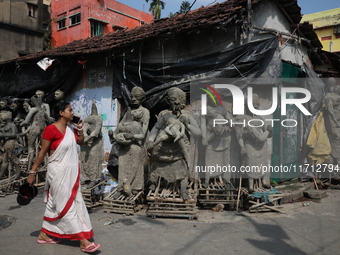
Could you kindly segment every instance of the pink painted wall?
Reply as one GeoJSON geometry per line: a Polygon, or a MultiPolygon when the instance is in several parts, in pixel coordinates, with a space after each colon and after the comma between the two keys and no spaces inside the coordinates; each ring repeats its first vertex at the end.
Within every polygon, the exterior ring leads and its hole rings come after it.
{"type": "Polygon", "coordinates": [[[143,25],[143,23],[151,23],[153,19],[152,15],[148,13],[140,11],[114,0],[51,0],[51,5],[52,47],[57,47],[71,42],[75,40],[84,39],[90,37],[91,33],[90,20],[101,21],[105,24],[104,29],[104,33],[114,32],[115,30],[112,26],[132,28],[143,25]],[[71,26],[70,25],[70,16],[79,12],[81,16],[81,23],[71,26]],[[65,28],[58,30],[58,21],[63,18],[65,18],[65,28]]]}

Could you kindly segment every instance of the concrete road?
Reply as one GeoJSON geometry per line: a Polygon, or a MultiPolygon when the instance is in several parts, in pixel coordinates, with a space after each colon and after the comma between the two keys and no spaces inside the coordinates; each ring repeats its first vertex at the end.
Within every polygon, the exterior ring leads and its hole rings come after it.
{"type": "MultiPolygon", "coordinates": [[[[104,212],[100,209],[93,209],[90,214],[95,234],[95,241],[102,245],[100,249],[96,254],[109,255],[113,254],[126,255],[136,254],[141,255],[216,254],[258,255],[276,254],[289,255],[302,254],[329,255],[340,254],[339,242],[340,238],[340,190],[329,190],[327,197],[319,201],[308,201],[310,206],[302,206],[301,202],[283,205],[284,214],[271,212],[267,213],[237,213],[232,211],[216,212],[204,210],[200,212],[197,220],[170,218],[160,218],[152,219],[143,213],[129,216],[104,212]],[[107,225],[109,221],[117,223],[107,225]]],[[[0,226],[7,226],[3,221],[5,215],[13,220],[13,224],[6,228],[0,230],[0,255],[46,255],[53,254],[72,255],[83,254],[79,248],[79,242],[64,240],[59,244],[38,244],[36,240],[41,227],[44,208],[41,192],[28,206],[19,206],[16,202],[16,195],[10,195],[0,199],[0,215],[2,219],[0,226]]]]}

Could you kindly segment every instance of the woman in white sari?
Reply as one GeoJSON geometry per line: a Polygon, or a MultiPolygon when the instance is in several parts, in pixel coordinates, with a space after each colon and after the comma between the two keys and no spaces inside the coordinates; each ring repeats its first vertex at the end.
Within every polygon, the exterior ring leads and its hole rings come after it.
{"type": "Polygon", "coordinates": [[[90,219],[80,189],[80,170],[77,149],[77,143],[82,144],[84,140],[82,126],[82,122],[69,124],[73,118],[73,112],[69,103],[63,102],[58,102],[54,108],[56,122],[46,127],[42,136],[42,146],[37,158],[34,163],[27,179],[28,184],[33,185],[37,169],[43,161],[47,152],[49,155],[47,169],[46,183],[44,193],[44,200],[46,207],[42,228],[38,238],[38,243],[45,244],[59,243],[63,239],[80,240],[80,247],[83,252],[92,253],[99,249],[100,245],[88,240],[94,236],[90,219]]]}

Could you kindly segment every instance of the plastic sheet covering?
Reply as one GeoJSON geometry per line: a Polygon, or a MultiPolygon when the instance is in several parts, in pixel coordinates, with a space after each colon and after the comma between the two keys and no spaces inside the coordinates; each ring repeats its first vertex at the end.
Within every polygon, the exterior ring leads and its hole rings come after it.
{"type": "Polygon", "coordinates": [[[82,70],[82,65],[78,64],[76,60],[71,60],[68,59],[64,60],[55,60],[51,66],[45,71],[40,68],[36,63],[36,61],[33,63],[22,63],[19,65],[6,65],[0,68],[0,98],[10,97],[21,98],[29,98],[35,94],[36,90],[43,90],[45,93],[45,98],[47,102],[53,102],[54,98],[54,92],[58,89],[62,90],[65,94],[69,91],[82,70]]]}
{"type": "MultiPolygon", "coordinates": [[[[163,62],[155,63],[141,63],[141,67],[139,70],[139,59],[128,59],[123,56],[115,59],[113,87],[113,98],[121,98],[126,107],[130,101],[130,91],[135,86],[141,86],[146,92],[146,100],[143,104],[149,109],[156,109],[158,112],[167,107],[163,99],[167,90],[171,87],[178,87],[188,93],[190,90],[190,83],[196,80],[220,78],[254,77],[259,77],[267,68],[278,46],[279,40],[276,36],[272,38],[251,42],[247,44],[227,49],[221,52],[218,52],[200,57],[177,63],[168,63],[163,67],[163,62]]],[[[243,83],[244,87],[248,86],[243,83]]]]}

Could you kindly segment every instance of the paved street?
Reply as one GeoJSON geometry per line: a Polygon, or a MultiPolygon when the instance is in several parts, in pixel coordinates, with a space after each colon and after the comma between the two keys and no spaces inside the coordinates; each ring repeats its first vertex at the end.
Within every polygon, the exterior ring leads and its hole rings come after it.
{"type": "MultiPolygon", "coordinates": [[[[112,254],[129,255],[133,254],[150,255],[167,254],[171,255],[186,254],[231,254],[244,255],[289,254],[327,255],[339,254],[340,226],[340,190],[329,190],[327,197],[318,202],[308,201],[310,206],[302,206],[301,202],[284,205],[285,214],[273,213],[265,213],[251,214],[247,212],[239,213],[230,211],[224,212],[200,211],[198,220],[160,218],[152,219],[142,213],[131,216],[126,216],[110,213],[105,213],[100,209],[93,209],[90,214],[95,234],[95,241],[102,245],[100,249],[96,254],[112,254]],[[109,221],[117,223],[107,225],[109,221]]],[[[55,254],[72,255],[83,254],[78,247],[79,242],[65,240],[60,244],[38,244],[36,240],[41,226],[44,209],[41,192],[28,206],[19,206],[16,202],[16,195],[11,195],[1,198],[0,216],[6,215],[15,220],[12,225],[0,231],[0,255],[22,255],[27,254],[42,255],[55,254]]]]}

